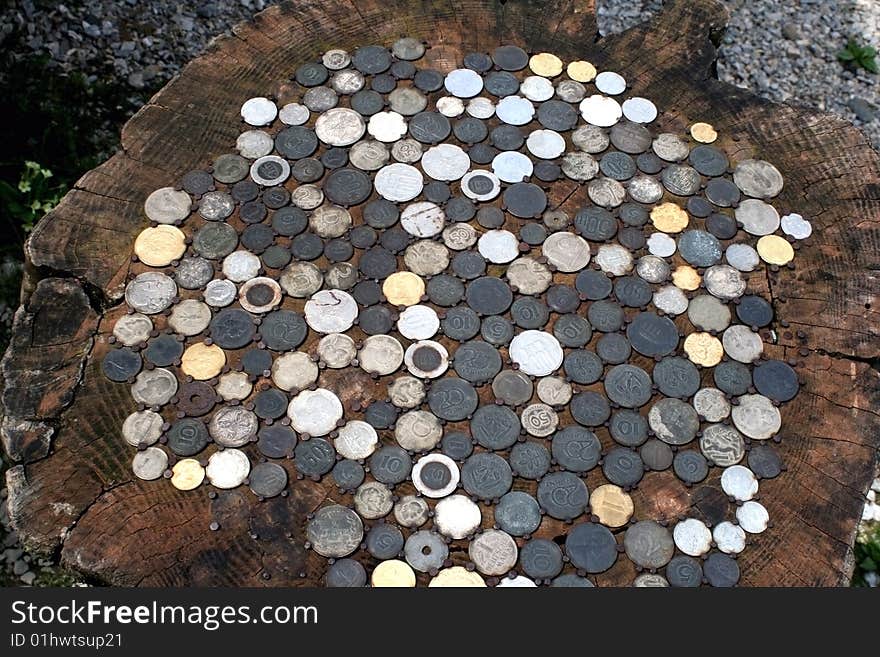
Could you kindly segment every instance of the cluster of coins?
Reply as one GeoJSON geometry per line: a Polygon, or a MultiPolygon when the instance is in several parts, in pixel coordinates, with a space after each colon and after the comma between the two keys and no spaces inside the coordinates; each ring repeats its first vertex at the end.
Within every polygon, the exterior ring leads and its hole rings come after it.
{"type": "Polygon", "coordinates": [[[756,499],[760,479],[779,475],[782,461],[769,442],[781,430],[779,404],[795,397],[799,380],[789,363],[764,358],[761,330],[774,320],[771,304],[748,291],[744,272],[791,262],[794,241],[810,236],[810,224],[797,214],[781,216],[769,202],[784,186],[779,170],[761,159],[730,163],[711,124],[693,124],[689,136],[650,131],[658,109],[645,97],[626,97],[627,83],[618,73],[509,45],[465,56],[463,66],[446,74],[412,64],[425,54],[425,44],[405,37],[391,46],[330,51],[295,71],[299,103],[251,97],[240,109],[246,128],[232,152],[147,197],[144,210],[151,223],[135,240],[136,270],[124,293],[130,312],[117,321],[103,370],[112,381],[128,381],[139,408],[122,425],[123,438],[137,449],[132,469],[143,480],[167,478],[177,489],[249,487],[259,499],[285,494],[289,477],[332,478],[341,494],[306,520],[309,547],[328,559],[329,586],[415,586],[418,572],[430,574],[430,585],[592,586],[588,576],[612,568],[621,552],[640,569],[637,585],[734,585],[740,576],[734,556],[769,523],[767,511],[756,499]],[[629,495],[647,473],[669,469],[692,490],[693,513],[670,527],[643,515],[629,495]],[[328,372],[361,369],[387,384],[387,398],[344,406],[328,372]],[[449,542],[465,541],[470,567],[451,566],[449,542]],[[564,544],[543,537],[541,527],[556,522],[566,527],[564,544]],[[580,192],[583,204],[569,217],[563,203],[580,192]],[[555,184],[573,188],[554,203],[555,184]]]}

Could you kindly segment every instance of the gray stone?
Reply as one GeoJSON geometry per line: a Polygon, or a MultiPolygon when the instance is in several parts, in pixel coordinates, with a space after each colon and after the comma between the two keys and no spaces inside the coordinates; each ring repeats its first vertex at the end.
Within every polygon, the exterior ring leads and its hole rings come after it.
{"type": "Polygon", "coordinates": [[[874,106],[862,97],[852,97],[848,102],[849,106],[861,122],[868,123],[874,120],[876,116],[876,112],[874,106]]]}

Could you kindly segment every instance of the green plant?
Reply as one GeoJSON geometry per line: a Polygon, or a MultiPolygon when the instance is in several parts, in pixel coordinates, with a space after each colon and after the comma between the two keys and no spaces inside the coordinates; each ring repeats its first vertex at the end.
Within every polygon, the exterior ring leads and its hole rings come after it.
{"type": "Polygon", "coordinates": [[[874,523],[860,531],[855,546],[855,560],[856,564],[852,584],[860,587],[869,586],[872,580],[876,583],[880,570],[880,523],[874,523]]]}
{"type": "Polygon", "coordinates": [[[17,185],[14,186],[0,179],[0,203],[2,203],[2,211],[9,221],[14,222],[13,228],[16,233],[22,232],[26,234],[31,231],[38,220],[56,206],[65,192],[65,186],[54,182],[52,171],[33,161],[26,161],[17,185]]]}
{"type": "Polygon", "coordinates": [[[878,65],[875,59],[877,52],[875,48],[871,46],[861,46],[854,38],[850,38],[845,47],[837,53],[837,59],[845,64],[860,67],[874,74],[878,74],[878,65]]]}

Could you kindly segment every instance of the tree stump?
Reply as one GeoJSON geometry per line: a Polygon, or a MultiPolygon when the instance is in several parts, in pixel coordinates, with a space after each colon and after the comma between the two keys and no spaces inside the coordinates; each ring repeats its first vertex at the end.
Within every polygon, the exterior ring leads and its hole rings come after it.
{"type": "MultiPolygon", "coordinates": [[[[554,2],[473,0],[434,2],[328,0],[320,3],[286,2],[268,9],[215,42],[125,124],[121,152],[81,178],[56,209],[37,226],[27,245],[29,268],[22,307],[17,311],[12,343],[3,361],[3,445],[16,465],[7,472],[10,517],[29,550],[59,554],[63,564],[97,580],[122,586],[295,586],[320,584],[327,561],[304,547],[306,517],[326,501],[342,498],[331,481],[291,480],[289,495],[260,503],[246,490],[183,493],[169,486],[137,480],[131,472],[131,449],[119,436],[123,419],[136,408],[127,385],[108,382],[99,369],[114,322],[125,312],[122,294],[132,268],[133,239],[147,225],[142,202],[152,190],[173,184],[188,170],[204,167],[235,143],[242,100],[274,89],[280,98],[290,91],[292,71],[327,49],[389,43],[404,34],[429,41],[428,62],[444,73],[459,65],[464,54],[510,43],[622,73],[637,94],[655,100],[661,111],[657,127],[681,133],[695,121],[709,121],[717,128],[724,151],[738,160],[753,157],[772,161],[785,176],[785,188],[774,202],[811,219],[815,230],[790,269],[755,271],[748,288],[770,296],[776,313],[774,344],[764,344],[767,356],[796,362],[803,386],[795,400],[784,406],[781,454],[788,471],[760,485],[773,525],[752,539],[739,558],[743,585],[846,585],[853,569],[852,545],[866,490],[874,475],[880,434],[879,348],[877,303],[880,232],[880,160],[862,133],[838,117],[795,106],[774,104],[712,78],[713,42],[725,24],[725,9],[713,0],[668,0],[657,19],[616,36],[599,39],[592,0],[554,2]]],[[[654,504],[654,518],[673,521],[693,503],[686,489],[661,474],[646,479],[636,492],[640,504],[654,504]]],[[[343,401],[366,400],[379,391],[368,376],[336,382],[343,401]]],[[[595,578],[598,585],[629,585],[637,573],[623,560],[595,578]]]]}

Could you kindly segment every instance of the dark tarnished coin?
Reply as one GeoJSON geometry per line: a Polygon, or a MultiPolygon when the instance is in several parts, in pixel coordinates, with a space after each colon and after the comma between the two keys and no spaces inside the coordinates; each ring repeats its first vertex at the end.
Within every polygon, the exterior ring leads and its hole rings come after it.
{"type": "Polygon", "coordinates": [[[252,468],[248,477],[249,486],[252,492],[259,497],[264,498],[271,498],[281,494],[286,487],[288,482],[288,476],[286,470],[280,465],[275,463],[265,462],[258,464],[252,468]]]}
{"type": "Polygon", "coordinates": [[[384,109],[384,100],[382,94],[370,89],[362,89],[351,96],[350,103],[351,108],[363,116],[368,117],[380,112],[384,109]]]}
{"type": "Polygon", "coordinates": [[[317,235],[310,233],[303,233],[292,239],[290,247],[291,252],[296,259],[303,261],[309,261],[314,260],[322,255],[324,246],[323,241],[317,235]]]}
{"type": "Polygon", "coordinates": [[[357,549],[363,538],[363,522],[354,510],[338,505],[333,504],[319,509],[308,523],[306,530],[306,536],[315,551],[319,554],[326,557],[335,558],[346,556],[357,549]]]}
{"type": "Polygon", "coordinates": [[[466,117],[456,122],[453,128],[453,132],[458,140],[466,144],[472,144],[483,141],[488,135],[488,129],[482,120],[472,117],[466,117]]]}
{"type": "Polygon", "coordinates": [[[503,204],[512,215],[522,218],[539,218],[547,206],[547,198],[545,192],[539,187],[532,183],[518,182],[508,187],[503,194],[503,204]]]}
{"type": "Polygon", "coordinates": [[[591,304],[587,312],[587,317],[592,327],[601,332],[615,332],[621,329],[624,324],[624,312],[621,306],[615,302],[610,300],[599,300],[591,304]]]}
{"type": "Polygon", "coordinates": [[[610,482],[623,487],[632,487],[640,481],[644,473],[644,463],[638,454],[632,450],[624,447],[615,447],[608,452],[603,459],[602,469],[605,476],[610,482]]]}
{"type": "Polygon", "coordinates": [[[556,577],[551,583],[551,587],[562,588],[592,588],[596,586],[588,579],[577,575],[573,573],[568,573],[556,577]]]}
{"type": "MultiPolygon", "coordinates": [[[[143,352],[143,358],[148,362],[160,367],[166,367],[179,361],[184,350],[184,344],[175,337],[170,335],[161,335],[148,341],[147,347],[143,352]]],[[[140,366],[140,357],[138,357],[137,367],[139,372],[140,366]]],[[[121,374],[124,372],[120,371],[117,373],[121,374]]]]}
{"type": "Polygon", "coordinates": [[[629,527],[624,536],[624,546],[628,557],[639,567],[654,570],[666,565],[674,555],[675,546],[671,532],[665,527],[653,520],[643,520],[629,527]]]}
{"type": "Polygon", "coordinates": [[[286,395],[279,390],[270,388],[259,393],[254,398],[254,413],[262,419],[277,419],[285,415],[289,401],[286,395]]]}
{"type": "Polygon", "coordinates": [[[251,224],[255,224],[264,220],[267,214],[267,206],[260,200],[256,200],[241,204],[239,211],[239,216],[244,223],[251,224]]]}
{"type": "Polygon", "coordinates": [[[720,207],[732,207],[739,203],[741,196],[740,191],[732,181],[722,178],[713,178],[706,185],[705,192],[707,199],[713,204],[720,207]]]}
{"type": "Polygon", "coordinates": [[[617,559],[617,543],[613,534],[605,527],[597,523],[590,522],[577,524],[568,532],[565,542],[565,551],[571,562],[577,569],[592,573],[600,573],[610,569],[617,559]]]}
{"type": "Polygon", "coordinates": [[[238,243],[238,235],[235,229],[229,224],[216,222],[212,222],[203,226],[197,230],[193,238],[193,249],[201,256],[208,259],[220,259],[232,253],[238,243]]]}
{"type": "Polygon", "coordinates": [[[509,286],[501,279],[494,277],[481,277],[467,284],[466,300],[469,307],[479,314],[488,315],[501,314],[509,308],[513,300],[513,295],[509,286]]]}
{"type": "Polygon", "coordinates": [[[578,292],[582,294],[589,300],[599,300],[607,298],[610,294],[613,288],[613,284],[610,278],[602,272],[594,270],[587,269],[579,272],[575,280],[575,286],[578,292]]]}
{"type": "MultiPolygon", "coordinates": [[[[324,175],[324,166],[320,160],[315,158],[304,158],[294,163],[291,169],[291,174],[295,180],[301,183],[311,183],[316,182],[324,175]]],[[[265,201],[267,191],[263,195],[265,201]]],[[[283,190],[285,188],[274,188],[283,190]]]]}
{"type": "Polygon", "coordinates": [[[259,430],[258,435],[257,447],[261,454],[269,458],[287,458],[293,454],[297,441],[296,433],[288,427],[280,424],[273,425],[264,427],[259,430]]]}
{"type": "Polygon", "coordinates": [[[476,391],[471,384],[463,380],[455,378],[446,378],[434,382],[429,389],[427,398],[430,409],[436,416],[444,420],[454,422],[463,420],[471,416],[478,406],[478,397],[476,391]]]}
{"type": "Polygon", "coordinates": [[[268,209],[278,209],[288,204],[290,200],[290,194],[287,189],[281,186],[275,186],[264,190],[262,197],[262,200],[268,209]]]}
{"type": "Polygon", "coordinates": [[[702,218],[706,218],[712,213],[713,209],[711,204],[703,198],[694,196],[688,199],[686,206],[688,212],[695,217],[702,218]]]}
{"type": "Polygon", "coordinates": [[[603,384],[608,398],[615,403],[626,408],[637,408],[646,404],[653,394],[650,377],[644,370],[636,366],[628,364],[620,364],[611,368],[605,377],[603,384]]]}
{"type": "Polygon", "coordinates": [[[664,187],[673,194],[679,196],[689,196],[698,192],[701,184],[701,179],[699,173],[691,167],[675,164],[671,164],[664,169],[660,177],[664,187]]]}
{"type": "Polygon", "coordinates": [[[629,121],[620,121],[611,127],[610,134],[610,141],[617,148],[625,153],[634,154],[640,154],[650,149],[653,137],[649,129],[640,124],[629,121]]]}
{"type": "Polygon", "coordinates": [[[195,196],[200,196],[214,188],[214,180],[212,175],[204,171],[194,170],[185,174],[181,180],[181,185],[186,191],[195,196]]]}
{"type": "Polygon", "coordinates": [[[371,88],[372,90],[381,94],[388,94],[396,88],[397,82],[393,76],[389,74],[380,74],[373,77],[371,81],[371,88]]]}
{"type": "Polygon", "coordinates": [[[240,181],[246,177],[249,171],[250,163],[244,158],[239,155],[233,154],[224,154],[214,160],[212,173],[214,178],[220,182],[227,184],[232,184],[240,181]]]}
{"type": "Polygon", "coordinates": [[[629,358],[632,351],[631,346],[624,336],[618,333],[609,333],[601,336],[596,345],[596,353],[605,363],[616,364],[621,364],[626,362],[629,358]]]}
{"type": "Polygon", "coordinates": [[[261,261],[266,268],[276,269],[281,270],[291,261],[292,255],[286,247],[279,245],[272,245],[267,248],[260,256],[261,261]]]}
{"type": "Polygon", "coordinates": [[[588,321],[584,318],[578,315],[572,314],[567,314],[559,317],[554,324],[553,329],[553,334],[564,347],[578,348],[584,346],[589,342],[592,336],[592,329],[588,321]]]}
{"type": "Polygon", "coordinates": [[[638,276],[623,276],[615,279],[614,284],[614,295],[623,306],[638,308],[645,307],[651,301],[652,295],[652,290],[649,284],[638,276]]]}
{"type": "Polygon", "coordinates": [[[533,390],[533,386],[528,376],[521,372],[513,370],[504,370],[495,377],[492,383],[492,389],[496,398],[511,406],[518,406],[529,400],[532,396],[533,390]]]}
{"type": "Polygon", "coordinates": [[[331,564],[325,576],[325,585],[330,588],[334,588],[351,587],[356,588],[365,587],[367,580],[367,575],[363,566],[357,561],[353,559],[340,559],[331,564]]]}
{"type": "Polygon", "coordinates": [[[303,210],[294,206],[288,206],[275,211],[272,216],[272,227],[275,232],[280,235],[290,237],[296,236],[304,231],[308,224],[308,218],[303,210]]]}
{"type": "Polygon", "coordinates": [[[773,447],[766,445],[755,445],[750,448],[748,452],[748,466],[754,473],[757,477],[767,479],[774,478],[780,474],[782,470],[782,460],[778,453],[773,447]]]}
{"type": "Polygon", "coordinates": [[[637,158],[637,167],[643,172],[651,175],[659,173],[663,167],[663,161],[653,153],[640,153],[637,158]]]}
{"type": "Polygon", "coordinates": [[[510,308],[510,314],[514,323],[521,328],[526,329],[539,329],[546,325],[549,319],[549,309],[544,303],[536,299],[529,297],[520,297],[515,300],[510,308]]]}
{"type": "Polygon", "coordinates": [[[536,480],[541,478],[548,472],[551,465],[551,454],[541,443],[531,441],[514,444],[508,459],[513,472],[520,477],[536,480]]]}
{"type": "Polygon", "coordinates": [[[519,549],[519,561],[524,573],[529,577],[540,580],[550,579],[561,573],[563,566],[563,556],[562,551],[556,543],[547,539],[530,539],[519,549]]]}
{"type": "Polygon", "coordinates": [[[392,76],[398,79],[412,79],[416,71],[415,65],[408,61],[395,61],[392,65],[390,71],[392,76]]]}
{"type": "Polygon", "coordinates": [[[326,440],[322,438],[312,438],[306,441],[300,441],[294,449],[294,461],[298,472],[305,476],[321,476],[331,471],[336,462],[336,453],[332,445],[326,440]]]}
{"type": "Polygon", "coordinates": [[[212,340],[223,349],[238,349],[251,342],[255,333],[255,328],[252,317],[242,309],[228,308],[222,310],[215,315],[210,324],[210,335],[212,340]]]}
{"type": "Polygon", "coordinates": [[[391,253],[384,248],[376,246],[366,250],[361,256],[359,263],[359,268],[364,275],[369,278],[381,280],[386,278],[397,271],[397,258],[391,253]]]}
{"type": "Polygon", "coordinates": [[[461,470],[461,483],[465,490],[472,496],[487,500],[498,499],[508,492],[512,484],[512,474],[510,466],[507,461],[497,455],[488,453],[479,453],[471,456],[463,463],[461,470]]]}
{"type": "Polygon", "coordinates": [[[182,411],[187,415],[192,417],[204,415],[212,409],[216,402],[216,392],[212,386],[202,381],[194,381],[182,384],[177,392],[177,404],[178,410],[182,411]]]}
{"type": "Polygon", "coordinates": [[[515,151],[522,147],[525,142],[525,137],[519,127],[507,124],[502,124],[491,131],[490,138],[492,145],[502,151],[515,151]]]}
{"type": "Polygon", "coordinates": [[[179,287],[186,289],[199,289],[206,285],[211,279],[214,273],[213,267],[209,261],[200,257],[186,257],[181,259],[174,273],[174,277],[179,287]]]}
{"type": "Polygon", "coordinates": [[[656,439],[650,439],[641,446],[639,453],[645,468],[655,471],[661,471],[669,468],[672,464],[674,455],[670,447],[665,443],[656,439]]]}
{"type": "Polygon", "coordinates": [[[448,118],[438,112],[424,111],[416,114],[409,119],[409,132],[415,139],[422,143],[435,144],[444,140],[450,135],[451,127],[448,118]]]}
{"type": "Polygon", "coordinates": [[[501,357],[497,350],[488,343],[477,340],[473,340],[458,347],[454,355],[453,368],[460,377],[473,383],[478,383],[491,380],[501,369],[502,365],[501,357]]]}
{"type": "Polygon", "coordinates": [[[447,219],[452,222],[459,222],[468,221],[474,217],[476,213],[476,207],[471,199],[462,196],[458,196],[450,199],[446,204],[445,211],[447,219]]]}
{"type": "Polygon", "coordinates": [[[421,69],[414,75],[413,82],[416,87],[422,91],[431,92],[439,90],[443,85],[444,78],[442,74],[432,69],[421,69]]]}
{"type": "Polygon", "coordinates": [[[275,138],[275,149],[283,156],[291,160],[296,160],[307,157],[314,153],[318,146],[318,139],[313,129],[305,126],[290,126],[277,134],[275,138]]]}
{"type": "Polygon", "coordinates": [[[575,474],[568,472],[555,472],[544,476],[538,484],[537,493],[537,499],[542,509],[550,516],[562,520],[572,520],[583,514],[587,507],[589,496],[588,490],[584,482],[575,474]]]}
{"type": "Polygon", "coordinates": [[[480,330],[480,319],[476,312],[464,306],[458,306],[446,312],[446,315],[441,322],[441,329],[446,336],[454,340],[461,342],[469,340],[477,335],[480,330]]]}
{"type": "Polygon", "coordinates": [[[464,298],[465,292],[464,284],[458,279],[452,276],[442,274],[433,277],[426,283],[426,293],[430,301],[438,306],[447,307],[453,306],[464,298]]]}
{"type": "Polygon", "coordinates": [[[374,281],[361,281],[355,285],[351,292],[358,304],[362,306],[370,306],[380,302],[382,295],[381,285],[374,281]]]}
{"type": "Polygon", "coordinates": [[[431,346],[426,345],[416,348],[412,355],[413,366],[423,372],[430,372],[435,370],[443,364],[443,355],[435,348],[431,346]]]}
{"type": "Polygon", "coordinates": [[[701,453],[694,450],[680,450],[675,455],[673,462],[673,469],[676,475],[684,482],[693,484],[702,481],[708,474],[708,464],[706,459],[701,453]]]}
{"type": "Polygon", "coordinates": [[[274,351],[287,351],[295,349],[304,341],[308,331],[308,327],[302,315],[294,311],[283,309],[271,312],[264,317],[260,326],[261,341],[270,349],[274,351]]]}
{"type": "Polygon", "coordinates": [[[604,396],[592,391],[586,391],[574,395],[570,403],[570,411],[573,417],[578,423],[589,427],[598,426],[604,423],[610,417],[611,411],[608,401],[604,396]]]}
{"type": "Polygon", "coordinates": [[[323,190],[327,199],[338,205],[348,207],[362,203],[369,197],[373,189],[372,182],[369,176],[360,170],[344,167],[332,171],[323,182],[323,190]]]}
{"type": "Polygon", "coordinates": [[[463,61],[465,67],[480,73],[485,73],[492,69],[493,65],[492,59],[486,53],[480,53],[472,52],[465,55],[463,61]]]}
{"type": "Polygon", "coordinates": [[[365,74],[372,75],[382,73],[390,68],[393,62],[391,54],[386,48],[376,45],[371,45],[356,49],[351,58],[352,64],[356,69],[365,74]]]}
{"type": "Polygon", "coordinates": [[[655,364],[652,374],[653,380],[659,391],[666,396],[686,399],[694,395],[700,387],[700,372],[690,360],[679,357],[665,357],[659,362],[655,364]]]}
{"type": "Polygon", "coordinates": [[[622,445],[633,447],[640,445],[647,439],[648,431],[648,424],[646,419],[638,413],[632,410],[627,409],[623,409],[613,413],[610,421],[609,430],[612,438],[618,443],[622,445]]]}
{"type": "Polygon", "coordinates": [[[422,193],[427,200],[434,203],[439,204],[447,202],[451,196],[451,190],[448,184],[442,181],[432,181],[424,186],[422,193]]]}
{"type": "Polygon", "coordinates": [[[740,577],[740,569],[736,561],[730,556],[717,552],[712,552],[703,563],[703,572],[710,585],[714,587],[731,587],[736,585],[740,577]]]}
{"type": "MultiPolygon", "coordinates": [[[[679,338],[678,331],[674,323],[668,317],[662,317],[650,312],[642,312],[637,314],[633,320],[627,327],[626,334],[628,339],[635,350],[644,355],[650,357],[664,356],[674,351],[678,345],[679,338]]],[[[595,322],[590,321],[596,326],[595,322]]]]}
{"type": "Polygon", "coordinates": [[[166,434],[168,448],[176,455],[182,457],[189,457],[200,453],[207,445],[211,439],[208,430],[203,421],[193,418],[184,418],[174,422],[166,434]]]}
{"type": "Polygon", "coordinates": [[[547,230],[543,225],[535,223],[531,223],[523,226],[520,230],[520,239],[527,244],[533,246],[537,246],[543,243],[547,237],[547,230]]]}
{"type": "Polygon", "coordinates": [[[547,129],[562,132],[574,129],[577,124],[578,118],[578,113],[574,107],[570,104],[559,100],[551,99],[540,104],[537,113],[537,118],[540,124],[547,129]]]}
{"type": "Polygon", "coordinates": [[[514,328],[512,323],[504,317],[498,316],[489,316],[484,318],[481,324],[481,335],[483,339],[492,344],[500,346],[507,345],[512,339],[514,335],[514,328]]]}
{"type": "Polygon", "coordinates": [[[752,384],[752,375],[747,365],[734,361],[723,361],[716,366],[713,371],[713,379],[716,386],[725,393],[732,396],[738,396],[746,394],[749,388],[752,384]]]}
{"type": "Polygon", "coordinates": [[[568,285],[554,285],[548,289],[546,296],[547,304],[552,311],[559,313],[574,313],[578,308],[580,304],[580,299],[576,290],[568,285]]]}
{"type": "Polygon", "coordinates": [[[729,165],[728,159],[724,152],[714,146],[702,144],[690,150],[689,160],[690,164],[701,174],[705,176],[720,176],[725,173],[729,165]]]}
{"type": "Polygon", "coordinates": [[[486,261],[477,251],[464,251],[457,254],[452,261],[452,269],[454,273],[462,279],[469,280],[479,277],[485,274],[486,268],[486,261]]]}
{"type": "Polygon", "coordinates": [[[685,230],[679,237],[677,241],[679,253],[687,262],[696,267],[709,267],[720,262],[722,254],[722,247],[717,238],[709,233],[699,230],[685,230]]]}
{"type": "Polygon", "coordinates": [[[537,529],[541,522],[541,516],[539,504],[532,496],[527,493],[519,491],[514,491],[505,494],[494,508],[494,517],[496,525],[502,530],[514,536],[524,536],[529,535],[537,529]]]}
{"type": "Polygon", "coordinates": [[[341,489],[351,491],[357,489],[363,482],[365,478],[365,471],[362,465],[355,461],[348,459],[344,459],[337,462],[333,468],[331,474],[336,485],[341,489]]]}
{"type": "Polygon", "coordinates": [[[789,401],[795,397],[799,388],[797,375],[792,367],[780,360],[768,360],[755,367],[752,373],[754,385],[758,392],[774,401],[781,402],[789,401]]]}
{"type": "Polygon", "coordinates": [[[243,203],[257,199],[260,192],[260,186],[251,180],[241,180],[233,185],[230,191],[230,193],[234,200],[240,203],[243,203]]]}
{"type": "Polygon", "coordinates": [[[473,443],[471,439],[467,434],[459,432],[452,432],[445,434],[441,442],[441,449],[442,453],[456,461],[462,461],[471,455],[473,451],[473,443]]]}
{"type": "Polygon", "coordinates": [[[620,219],[626,226],[637,227],[645,226],[649,218],[649,214],[646,208],[635,203],[625,203],[616,210],[620,219]]]}
{"type": "Polygon", "coordinates": [[[274,231],[268,226],[264,224],[254,224],[246,227],[241,236],[241,244],[249,251],[255,254],[260,254],[269,246],[273,243],[275,235],[274,231]]]}
{"type": "Polygon", "coordinates": [[[619,243],[627,248],[631,251],[637,251],[645,247],[647,242],[643,231],[639,228],[629,226],[619,230],[617,238],[619,243]]]}
{"type": "Polygon", "coordinates": [[[509,448],[516,443],[520,433],[520,422],[518,416],[506,406],[490,405],[481,407],[475,412],[470,422],[470,431],[479,445],[491,450],[503,450],[509,448]]]}
{"type": "Polygon", "coordinates": [[[500,228],[505,222],[505,215],[501,209],[493,206],[484,206],[479,209],[476,216],[478,224],[481,226],[488,229],[500,228]]]}
{"type": "Polygon", "coordinates": [[[556,462],[565,469],[577,473],[584,473],[596,466],[600,458],[601,444],[594,433],[580,427],[570,426],[554,434],[551,445],[551,453],[556,462]]]}
{"type": "Polygon", "coordinates": [[[412,470],[412,460],[406,451],[397,445],[385,445],[372,454],[369,459],[369,466],[371,474],[376,480],[389,485],[394,485],[406,480],[412,470]]]}
{"type": "Polygon", "coordinates": [[[384,230],[379,239],[381,246],[392,253],[399,253],[405,249],[412,242],[412,236],[407,232],[400,225],[384,230]]]}
{"type": "Polygon", "coordinates": [[[490,163],[497,154],[497,149],[485,143],[478,143],[471,146],[467,151],[467,153],[471,161],[477,164],[486,165],[490,163]]]}
{"type": "Polygon", "coordinates": [[[581,349],[571,351],[564,356],[563,367],[567,377],[572,381],[584,385],[588,385],[597,381],[603,375],[603,365],[601,359],[594,353],[590,351],[581,349]]]}
{"type": "Polygon", "coordinates": [[[310,87],[318,86],[326,82],[329,76],[329,72],[323,64],[315,62],[309,62],[299,67],[294,74],[294,78],[301,86],[310,87]]]}
{"type": "Polygon", "coordinates": [[[745,324],[752,327],[763,327],[769,325],[773,318],[774,314],[771,304],[761,297],[756,295],[744,295],[739,299],[739,303],[735,306],[737,317],[745,324]]]}
{"type": "Polygon", "coordinates": [[[394,326],[394,318],[390,310],[383,306],[375,305],[361,310],[358,317],[358,325],[365,334],[369,335],[381,335],[388,334],[394,326]]]}
{"type": "Polygon", "coordinates": [[[492,54],[492,58],[496,66],[505,71],[518,71],[526,67],[529,61],[529,55],[523,49],[513,45],[504,45],[496,48],[492,54]]]}
{"type": "Polygon", "coordinates": [[[606,209],[596,206],[590,206],[579,209],[574,219],[574,227],[581,236],[590,241],[599,242],[610,240],[617,233],[618,227],[617,219],[606,209]]]}
{"type": "Polygon", "coordinates": [[[381,522],[372,527],[367,533],[365,542],[367,551],[376,559],[385,560],[394,558],[400,554],[404,547],[404,538],[401,532],[396,526],[381,522]]]}
{"type": "Polygon", "coordinates": [[[713,235],[719,239],[732,239],[737,233],[738,228],[735,219],[731,216],[720,213],[715,213],[706,218],[706,229],[713,235]]]}
{"type": "Polygon", "coordinates": [[[702,581],[703,573],[699,560],[687,555],[677,555],[670,560],[666,567],[666,577],[672,587],[699,587],[702,581]]]}
{"type": "Polygon", "coordinates": [[[689,404],[678,399],[670,398],[662,398],[652,406],[648,416],[649,424],[654,431],[658,438],[671,445],[683,445],[693,440],[700,426],[699,418],[695,409],[689,404]]]}
{"type": "Polygon", "coordinates": [[[359,249],[365,249],[374,245],[379,237],[376,230],[369,226],[361,225],[353,228],[348,235],[352,246],[359,249]]]}
{"type": "Polygon", "coordinates": [[[354,248],[350,241],[341,238],[329,240],[324,247],[324,255],[330,263],[335,263],[348,261],[353,256],[354,248]]]}
{"type": "Polygon", "coordinates": [[[513,75],[506,71],[494,71],[485,77],[484,82],[484,87],[487,92],[499,98],[514,95],[519,89],[519,80],[513,75]]]}
{"type": "Polygon", "coordinates": [[[601,172],[606,176],[615,180],[622,181],[628,180],[636,174],[637,170],[635,162],[628,154],[613,151],[606,154],[600,159],[599,166],[601,172]]]}

